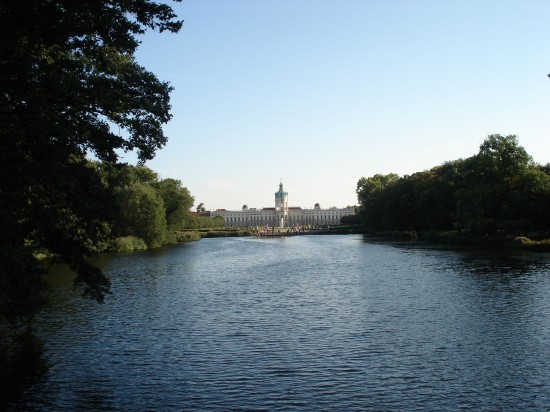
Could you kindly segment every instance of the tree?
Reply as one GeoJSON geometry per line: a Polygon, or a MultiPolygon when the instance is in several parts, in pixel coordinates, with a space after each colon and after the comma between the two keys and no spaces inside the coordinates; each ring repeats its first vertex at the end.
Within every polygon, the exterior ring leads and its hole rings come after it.
{"type": "Polygon", "coordinates": [[[340,222],[341,224],[346,225],[356,225],[361,224],[361,218],[359,214],[355,214],[351,215],[346,215],[341,217],[340,222]]]}
{"type": "Polygon", "coordinates": [[[201,203],[197,206],[196,211],[199,213],[205,213],[206,211],[204,203],[201,203]]]}
{"type": "Polygon", "coordinates": [[[528,167],[533,165],[532,159],[525,149],[519,145],[518,138],[514,135],[502,136],[498,134],[494,134],[487,137],[480,147],[478,156],[491,171],[496,171],[504,177],[509,177],[523,173],[528,167]]]}
{"type": "Polygon", "coordinates": [[[523,208],[521,190],[526,174],[535,167],[532,160],[523,147],[520,146],[515,135],[503,136],[496,134],[487,137],[480,147],[478,154],[465,160],[462,165],[462,181],[457,194],[458,208],[458,216],[462,224],[476,233],[485,233],[492,234],[497,231],[508,230],[513,230],[520,218],[517,212],[523,208]]]}
{"type": "Polygon", "coordinates": [[[397,174],[392,173],[385,175],[377,174],[371,177],[367,178],[362,177],[358,182],[356,192],[358,197],[359,209],[359,213],[362,217],[364,223],[375,228],[381,228],[383,215],[384,203],[384,192],[398,182],[399,178],[397,174]]]}
{"type": "Polygon", "coordinates": [[[164,203],[162,199],[152,187],[137,183],[121,190],[117,194],[117,202],[119,214],[116,220],[117,229],[121,235],[129,235],[138,237],[143,239],[148,247],[157,247],[163,244],[166,233],[167,224],[164,203]]]}
{"type": "Polygon", "coordinates": [[[160,196],[163,200],[166,214],[166,220],[170,230],[181,230],[185,225],[185,221],[189,218],[190,214],[189,212],[194,202],[194,198],[186,187],[183,187],[180,180],[168,178],[161,181],[155,185],[156,188],[160,196]]]}
{"type": "Polygon", "coordinates": [[[76,282],[84,287],[84,294],[101,302],[109,289],[109,281],[98,269],[90,265],[85,258],[94,254],[96,243],[106,237],[105,214],[100,200],[109,194],[103,183],[90,174],[86,154],[93,153],[98,159],[114,163],[118,160],[117,150],[136,151],[140,162],[150,159],[167,141],[161,126],[171,118],[169,100],[170,86],[139,65],[134,58],[140,36],[148,29],[178,33],[182,24],[169,6],[148,0],[114,1],[32,0],[26,1],[4,0],[0,7],[0,76],[2,83],[0,94],[0,161],[3,177],[0,181],[0,247],[3,257],[0,275],[0,315],[14,323],[31,319],[38,309],[43,273],[35,259],[37,253],[45,251],[59,261],[68,263],[77,273],[76,282]],[[22,302],[27,302],[26,310],[20,310],[22,302]]]}

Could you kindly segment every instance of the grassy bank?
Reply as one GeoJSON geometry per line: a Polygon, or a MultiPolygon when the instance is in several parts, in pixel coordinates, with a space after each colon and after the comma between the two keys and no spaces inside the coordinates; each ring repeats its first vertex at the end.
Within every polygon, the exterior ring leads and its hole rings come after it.
{"type": "Polygon", "coordinates": [[[253,236],[253,230],[248,228],[226,228],[222,229],[211,230],[211,229],[201,231],[201,235],[208,238],[227,237],[242,237],[253,236]]]}
{"type": "MultiPolygon", "coordinates": [[[[147,250],[149,248],[142,238],[134,236],[126,236],[113,239],[110,245],[103,251],[108,252],[126,252],[147,250]]],[[[186,242],[197,241],[201,239],[201,233],[196,230],[192,231],[180,231],[172,233],[166,236],[166,238],[161,246],[186,242]]]]}
{"type": "Polygon", "coordinates": [[[544,252],[550,252],[550,239],[542,239],[538,240],[534,239],[530,239],[526,237],[517,237],[513,239],[513,246],[517,248],[522,250],[526,250],[544,252]]]}
{"type": "Polygon", "coordinates": [[[366,231],[368,235],[374,238],[380,238],[401,241],[422,242],[435,245],[443,245],[451,247],[482,247],[523,250],[546,252],[550,252],[550,240],[546,234],[531,234],[532,237],[503,235],[476,235],[466,231],[458,231],[430,231],[426,232],[406,231],[388,231],[384,232],[366,231]]]}

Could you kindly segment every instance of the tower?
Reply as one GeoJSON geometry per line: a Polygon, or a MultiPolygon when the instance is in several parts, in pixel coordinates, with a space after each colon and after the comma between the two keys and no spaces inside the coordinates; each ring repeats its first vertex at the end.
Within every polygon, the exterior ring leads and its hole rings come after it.
{"type": "Polygon", "coordinates": [[[275,208],[277,219],[280,223],[280,227],[284,227],[284,220],[288,214],[288,192],[283,191],[283,185],[282,180],[279,185],[279,190],[275,194],[275,208]]]}

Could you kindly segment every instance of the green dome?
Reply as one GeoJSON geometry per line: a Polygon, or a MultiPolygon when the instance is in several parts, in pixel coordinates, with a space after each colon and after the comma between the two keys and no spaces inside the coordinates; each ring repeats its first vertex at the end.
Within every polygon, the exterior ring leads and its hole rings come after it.
{"type": "Polygon", "coordinates": [[[276,199],[283,198],[287,196],[288,196],[288,192],[283,191],[283,186],[282,181],[279,186],[279,192],[278,190],[275,194],[275,197],[276,199]]]}

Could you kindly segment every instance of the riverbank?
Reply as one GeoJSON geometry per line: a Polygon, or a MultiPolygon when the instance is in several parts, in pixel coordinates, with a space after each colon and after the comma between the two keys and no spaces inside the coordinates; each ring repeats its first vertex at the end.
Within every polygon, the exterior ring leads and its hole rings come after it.
{"type": "Polygon", "coordinates": [[[454,248],[493,248],[523,250],[542,252],[550,252],[550,239],[547,233],[533,233],[528,236],[496,235],[475,235],[467,231],[431,231],[427,232],[405,231],[388,231],[384,232],[366,231],[365,234],[370,237],[391,240],[417,242],[454,248]]]}
{"type": "MultiPolygon", "coordinates": [[[[339,227],[311,228],[297,230],[296,228],[272,228],[268,231],[250,227],[234,227],[195,229],[183,230],[177,232],[161,246],[196,241],[205,238],[244,237],[282,237],[304,235],[322,235],[345,234],[363,234],[367,233],[363,228],[356,226],[337,226],[339,227]]],[[[144,241],[140,238],[133,236],[115,238],[102,252],[122,252],[143,251],[149,249],[144,241]]]]}
{"type": "Polygon", "coordinates": [[[244,236],[263,237],[282,237],[306,235],[322,235],[345,234],[366,234],[365,229],[359,226],[337,226],[333,227],[295,228],[270,228],[270,230],[253,228],[230,228],[211,230],[211,229],[200,231],[202,237],[214,238],[217,237],[240,237],[244,236]]]}
{"type": "MultiPolygon", "coordinates": [[[[253,237],[266,238],[310,235],[362,234],[369,238],[392,241],[400,241],[424,243],[436,246],[455,248],[494,248],[550,252],[550,237],[544,233],[534,233],[527,236],[512,236],[508,235],[492,236],[486,235],[482,236],[472,234],[467,231],[431,231],[427,232],[405,231],[373,231],[358,225],[345,226],[302,228],[272,228],[268,230],[249,227],[231,227],[211,229],[196,229],[179,231],[168,244],[174,244],[186,242],[197,241],[203,238],[243,237],[253,237]]],[[[140,238],[127,237],[115,239],[114,247],[109,251],[120,252],[126,252],[144,250],[148,248],[140,238]]]]}
{"type": "Polygon", "coordinates": [[[318,228],[305,228],[298,230],[291,228],[273,228],[269,231],[252,228],[228,228],[212,230],[211,229],[199,230],[201,237],[215,238],[220,237],[283,237],[309,235],[362,234],[369,238],[385,240],[415,242],[451,248],[495,248],[546,252],[550,252],[550,239],[546,233],[533,233],[528,236],[512,236],[508,235],[492,236],[486,235],[482,236],[472,234],[467,231],[431,231],[427,232],[405,231],[373,231],[358,225],[341,226],[318,228]]]}
{"type": "MultiPolygon", "coordinates": [[[[110,242],[109,242],[101,252],[123,252],[142,251],[150,248],[142,238],[134,236],[117,237],[110,242]]],[[[173,233],[165,239],[161,246],[201,240],[202,235],[198,230],[190,230],[188,231],[179,231],[173,233]]]]}

